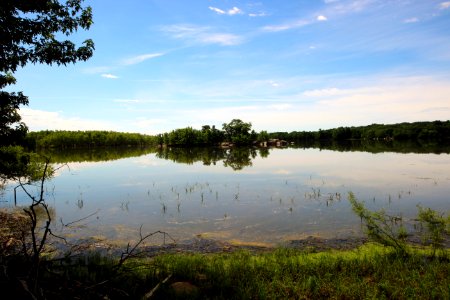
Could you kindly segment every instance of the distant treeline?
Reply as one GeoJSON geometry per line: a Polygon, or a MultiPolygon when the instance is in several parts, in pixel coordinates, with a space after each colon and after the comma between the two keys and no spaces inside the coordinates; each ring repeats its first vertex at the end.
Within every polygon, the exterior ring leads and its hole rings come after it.
{"type": "Polygon", "coordinates": [[[33,148],[84,148],[107,147],[130,146],[137,146],[142,147],[147,146],[156,145],[157,141],[155,136],[146,135],[135,133],[124,133],[108,131],[50,131],[46,131],[32,132],[28,133],[26,140],[27,145],[33,148]]]}
{"type": "Polygon", "coordinates": [[[128,146],[153,146],[160,145],[184,147],[203,146],[211,146],[226,142],[232,143],[236,145],[249,145],[274,139],[278,139],[301,144],[309,143],[310,144],[325,141],[339,141],[358,140],[371,141],[375,140],[392,141],[436,141],[450,143],[450,121],[418,122],[393,124],[389,125],[377,124],[355,127],[340,127],[332,129],[313,131],[272,132],[262,131],[258,133],[251,129],[251,123],[246,123],[238,119],[234,119],[229,123],[224,123],[221,131],[214,126],[204,125],[200,130],[189,127],[175,130],[154,136],[132,133],[122,133],[107,131],[50,131],[30,132],[27,137],[27,143],[31,148],[84,148],[128,146]]]}
{"type": "Polygon", "coordinates": [[[418,122],[393,124],[389,125],[377,124],[355,127],[340,127],[332,129],[313,131],[276,132],[268,133],[265,130],[258,133],[251,129],[251,123],[246,123],[239,120],[234,120],[228,124],[223,124],[223,130],[219,130],[212,126],[207,125],[203,126],[201,130],[197,130],[190,127],[181,129],[177,129],[170,132],[159,135],[157,143],[174,146],[188,146],[211,145],[217,144],[223,142],[230,142],[240,145],[251,144],[255,142],[263,142],[272,139],[278,139],[298,143],[325,141],[369,140],[376,140],[415,141],[419,140],[430,141],[450,141],[450,121],[418,122]]]}
{"type": "Polygon", "coordinates": [[[442,141],[450,139],[450,121],[435,121],[433,122],[425,122],[403,123],[387,125],[379,124],[374,124],[366,126],[352,127],[340,127],[332,129],[313,131],[274,132],[269,134],[270,138],[282,139],[291,142],[321,141],[368,140],[395,140],[399,141],[412,140],[434,140],[442,141]]]}

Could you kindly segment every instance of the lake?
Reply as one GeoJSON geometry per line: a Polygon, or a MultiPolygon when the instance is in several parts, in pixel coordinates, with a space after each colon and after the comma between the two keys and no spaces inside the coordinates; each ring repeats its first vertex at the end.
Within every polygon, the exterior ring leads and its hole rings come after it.
{"type": "MultiPolygon", "coordinates": [[[[178,241],[200,237],[244,243],[273,245],[310,236],[334,237],[341,238],[361,235],[360,219],[352,213],[347,197],[350,190],[371,209],[385,208],[389,213],[400,215],[407,219],[414,218],[417,212],[416,204],[443,212],[450,211],[450,154],[343,151],[337,151],[313,148],[254,149],[248,148],[226,149],[174,149],[161,150],[104,150],[50,153],[56,161],[67,162],[46,185],[46,199],[54,211],[54,227],[70,238],[96,237],[118,242],[136,239],[141,225],[143,232],[164,231],[178,241]]],[[[14,208],[13,185],[8,185],[1,195],[1,206],[14,208]]],[[[18,189],[17,205],[27,205],[29,201],[24,193],[18,189]]],[[[33,193],[37,188],[29,188],[33,193]]]]}

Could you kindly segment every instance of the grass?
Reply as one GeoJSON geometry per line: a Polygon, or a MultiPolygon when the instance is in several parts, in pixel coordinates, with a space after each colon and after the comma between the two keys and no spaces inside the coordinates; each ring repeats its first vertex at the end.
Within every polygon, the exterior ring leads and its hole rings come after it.
{"type": "MultiPolygon", "coordinates": [[[[278,249],[268,253],[253,254],[244,251],[228,254],[201,254],[165,255],[157,257],[153,262],[164,274],[172,274],[172,280],[187,281],[199,287],[201,298],[224,299],[313,299],[324,298],[347,299],[381,299],[385,298],[394,299],[416,298],[425,299],[450,299],[450,267],[448,256],[431,258],[430,254],[422,250],[415,250],[407,257],[399,257],[395,252],[374,244],[369,244],[354,250],[348,251],[309,253],[291,249],[278,249]]],[[[161,299],[166,297],[168,290],[161,290],[159,295],[161,299]]]]}
{"type": "MultiPolygon", "coordinates": [[[[289,248],[282,248],[261,252],[253,252],[242,250],[230,253],[189,253],[163,254],[152,257],[131,258],[118,269],[118,258],[93,252],[82,252],[80,256],[53,260],[48,256],[42,260],[37,292],[41,290],[40,295],[33,292],[37,299],[140,299],[159,284],[158,288],[151,299],[353,299],[450,299],[450,249],[444,249],[436,253],[433,248],[416,248],[408,246],[408,255],[401,255],[393,248],[374,243],[368,243],[358,248],[344,251],[330,250],[322,252],[313,252],[289,248]],[[173,288],[178,282],[193,287],[188,292],[182,293],[173,288]],[[169,275],[170,279],[162,283],[169,275]]],[[[0,265],[3,271],[0,275],[0,288],[10,292],[10,298],[2,296],[2,299],[31,299],[28,291],[32,290],[30,284],[26,285],[27,263],[18,255],[2,255],[0,259],[0,265]]]]}

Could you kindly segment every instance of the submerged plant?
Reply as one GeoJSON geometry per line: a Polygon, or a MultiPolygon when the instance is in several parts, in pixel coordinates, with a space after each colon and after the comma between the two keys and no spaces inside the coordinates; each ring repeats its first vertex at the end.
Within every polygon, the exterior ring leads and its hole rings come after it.
{"type": "Polygon", "coordinates": [[[422,234],[422,239],[423,243],[430,244],[433,250],[433,257],[437,250],[441,250],[445,248],[445,241],[450,235],[450,215],[445,219],[443,213],[439,214],[439,213],[429,208],[424,208],[418,204],[417,206],[419,211],[418,214],[418,221],[420,225],[420,230],[422,234]]]}
{"type": "Polygon", "coordinates": [[[402,223],[402,218],[397,216],[390,216],[383,209],[379,211],[373,212],[369,210],[365,207],[363,202],[357,200],[353,193],[349,192],[348,198],[352,206],[352,210],[361,218],[361,222],[365,223],[366,229],[366,233],[369,238],[386,246],[393,247],[398,254],[404,255],[407,253],[406,242],[407,233],[405,228],[402,223]]]}

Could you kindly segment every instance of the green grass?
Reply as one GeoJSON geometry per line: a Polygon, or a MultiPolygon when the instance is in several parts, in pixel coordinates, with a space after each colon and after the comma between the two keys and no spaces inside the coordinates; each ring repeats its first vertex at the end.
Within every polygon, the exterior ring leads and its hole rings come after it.
{"type": "MultiPolygon", "coordinates": [[[[140,299],[171,274],[170,280],[160,285],[151,299],[318,299],[326,298],[341,299],[450,299],[450,250],[446,249],[433,256],[433,250],[409,249],[407,256],[400,256],[392,249],[375,244],[367,244],[357,249],[346,251],[332,251],[313,253],[292,249],[276,249],[270,252],[254,253],[246,251],[238,251],[233,253],[197,254],[185,253],[165,254],[150,258],[129,259],[121,268],[117,269],[117,258],[103,256],[93,253],[81,257],[60,261],[43,261],[38,285],[46,299],[140,299]],[[175,282],[188,282],[196,287],[196,292],[182,295],[175,293],[171,286],[175,282]]],[[[8,278],[0,275],[0,288],[11,291],[13,297],[1,299],[26,299],[27,292],[23,288],[23,277],[26,266],[17,261],[2,262],[8,273],[8,278]]]]}
{"type": "MultiPolygon", "coordinates": [[[[240,252],[229,254],[219,254],[163,255],[155,259],[155,264],[167,274],[173,274],[172,280],[188,281],[199,287],[203,297],[222,299],[314,299],[323,298],[356,299],[393,299],[419,298],[424,299],[450,299],[450,267],[448,257],[437,257],[433,259],[427,253],[417,250],[407,257],[400,257],[385,248],[371,244],[352,251],[338,252],[307,253],[289,249],[279,249],[272,252],[254,255],[247,252],[240,252]]],[[[166,296],[161,293],[160,299],[166,296]]]]}

